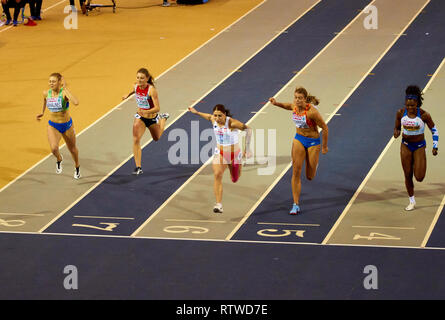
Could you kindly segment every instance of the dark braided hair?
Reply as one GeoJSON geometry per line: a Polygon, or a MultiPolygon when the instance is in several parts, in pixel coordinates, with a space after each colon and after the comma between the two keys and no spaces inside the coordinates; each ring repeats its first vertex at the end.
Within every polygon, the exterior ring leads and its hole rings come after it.
{"type": "Polygon", "coordinates": [[[423,94],[419,86],[415,85],[410,85],[406,88],[405,92],[407,96],[410,95],[418,96],[417,97],[418,105],[416,105],[420,108],[422,106],[423,98],[423,94]]]}

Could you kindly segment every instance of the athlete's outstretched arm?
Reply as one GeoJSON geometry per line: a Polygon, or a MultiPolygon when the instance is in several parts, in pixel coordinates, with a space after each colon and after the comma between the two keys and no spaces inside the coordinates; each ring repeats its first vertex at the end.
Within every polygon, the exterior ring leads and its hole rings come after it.
{"type": "Polygon", "coordinates": [[[135,94],[135,89],[134,89],[128,94],[123,96],[122,99],[122,100],[126,100],[127,99],[134,94],[135,94]]]}
{"type": "Polygon", "coordinates": [[[271,97],[269,100],[269,102],[276,106],[280,107],[287,110],[293,110],[292,104],[290,103],[284,103],[278,102],[274,99],[276,98],[271,97]]]}
{"type": "Polygon", "coordinates": [[[207,113],[198,112],[194,107],[189,107],[188,110],[192,113],[198,115],[207,120],[210,121],[212,120],[212,115],[207,113]]]}

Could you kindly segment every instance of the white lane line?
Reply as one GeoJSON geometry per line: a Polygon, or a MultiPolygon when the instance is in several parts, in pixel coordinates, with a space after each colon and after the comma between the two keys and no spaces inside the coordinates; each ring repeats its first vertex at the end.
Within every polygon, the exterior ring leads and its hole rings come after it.
{"type": "Polygon", "coordinates": [[[399,227],[381,226],[350,226],[353,228],[363,228],[380,229],[389,229],[406,230],[415,230],[415,228],[413,227],[399,227]]]}
{"type": "Polygon", "coordinates": [[[227,223],[227,221],[223,221],[209,220],[195,220],[189,219],[191,220],[183,219],[165,219],[165,221],[172,222],[190,222],[207,223],[227,223]]]}
{"type": "Polygon", "coordinates": [[[431,235],[436,224],[443,209],[445,205],[445,195],[442,200],[440,205],[437,210],[434,218],[426,234],[424,239],[421,244],[421,247],[425,247],[431,235]]]}
{"type": "MultiPolygon", "coordinates": [[[[137,235],[160,211],[189,183],[214,159],[211,157],[182,185],[147,219],[137,230],[133,232],[132,237],[137,235]]],[[[227,77],[220,82],[217,86],[221,83],[248,61],[251,59],[261,51],[281,34],[277,34],[268,42],[248,59],[244,62],[238,67],[233,70],[227,77]]],[[[286,30],[302,17],[309,11],[318,4],[322,0],[320,0],[315,3],[298,17],[289,24],[289,25],[282,29],[282,32],[286,30]]],[[[260,109],[260,112],[256,113],[254,117],[245,124],[249,124],[261,111],[264,107],[260,109]]],[[[206,93],[202,98],[198,99],[200,101],[208,94],[206,93]]]]}
{"type": "MultiPolygon", "coordinates": [[[[383,151],[370,170],[367,175],[358,188],[338,219],[328,234],[325,238],[322,243],[326,245],[346,215],[360,193],[376,169],[386,153],[389,149],[392,144],[396,139],[392,136],[390,140],[387,144],[383,151]]],[[[436,71],[427,84],[422,92],[426,92],[429,87],[434,80],[444,63],[445,58],[436,70],[436,71]]]]}
{"type": "Polygon", "coordinates": [[[112,217],[96,216],[74,216],[74,218],[83,218],[100,219],[110,219],[127,220],[133,220],[136,218],[122,217],[112,217]]]}
{"type": "Polygon", "coordinates": [[[318,227],[321,225],[317,224],[304,224],[286,223],[271,223],[263,222],[259,222],[256,224],[263,225],[277,225],[294,226],[305,226],[318,227]]]}
{"type": "Polygon", "coordinates": [[[22,213],[12,213],[0,212],[0,215],[10,215],[27,216],[46,216],[43,214],[38,214],[22,213]]]}

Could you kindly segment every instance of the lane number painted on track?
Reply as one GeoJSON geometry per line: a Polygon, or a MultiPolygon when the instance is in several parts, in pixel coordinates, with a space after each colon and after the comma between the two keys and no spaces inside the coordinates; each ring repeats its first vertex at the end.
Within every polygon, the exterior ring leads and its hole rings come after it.
{"type": "Polygon", "coordinates": [[[381,233],[373,232],[371,232],[369,236],[363,236],[358,234],[354,235],[353,240],[365,239],[370,240],[401,240],[401,238],[385,234],[381,233]]]}
{"type": "Polygon", "coordinates": [[[289,236],[295,233],[295,236],[298,237],[303,238],[305,230],[291,230],[285,229],[281,230],[275,229],[264,229],[257,232],[258,235],[266,237],[284,237],[289,236]]]}
{"type": "Polygon", "coordinates": [[[0,226],[13,227],[18,227],[23,226],[26,222],[22,220],[8,220],[0,219],[0,226]]]}
{"type": "Polygon", "coordinates": [[[194,234],[203,234],[209,232],[209,229],[207,228],[192,226],[168,226],[163,229],[164,232],[173,233],[185,233],[190,232],[194,234]]]}
{"type": "Polygon", "coordinates": [[[109,223],[103,222],[105,223],[99,223],[102,225],[106,225],[106,227],[100,227],[91,225],[79,224],[74,224],[71,226],[75,227],[79,227],[95,229],[103,231],[107,231],[111,232],[114,229],[120,224],[118,223],[109,223]]]}

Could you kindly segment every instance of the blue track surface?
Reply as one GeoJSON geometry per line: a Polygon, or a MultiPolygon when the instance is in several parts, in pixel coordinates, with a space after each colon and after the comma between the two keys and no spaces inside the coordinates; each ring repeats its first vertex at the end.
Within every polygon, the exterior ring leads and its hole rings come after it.
{"type": "MultiPolygon", "coordinates": [[[[215,104],[222,103],[229,107],[236,118],[245,123],[254,115],[250,112],[259,110],[266,101],[278,91],[295,75],[292,71],[301,69],[335,36],[334,32],[342,30],[357,13],[357,10],[362,8],[370,1],[360,0],[343,0],[339,1],[323,1],[289,28],[287,33],[281,35],[241,68],[242,72],[236,72],[205,98],[203,103],[196,105],[197,110],[209,113],[215,104]]],[[[182,117],[164,132],[162,139],[145,147],[142,154],[143,176],[135,177],[130,174],[135,165],[132,158],[104,182],[45,231],[50,232],[95,234],[110,234],[110,232],[72,226],[72,224],[85,224],[85,220],[73,216],[94,216],[131,217],[135,220],[120,220],[117,228],[113,230],[113,235],[130,235],[141,224],[175,191],[198,169],[201,165],[171,165],[168,161],[168,149],[177,141],[168,141],[167,137],[171,130],[178,127],[187,130],[189,138],[191,134],[191,121],[199,121],[200,130],[211,127],[208,122],[189,113],[182,117]]],[[[116,220],[106,221],[102,219],[96,223],[105,222],[116,222],[116,220]]],[[[200,142],[201,149],[207,142],[200,142]]],[[[132,119],[129,119],[129,131],[132,119]]],[[[88,224],[95,224],[89,219],[88,224]]]]}
{"type": "MultiPolygon", "coordinates": [[[[432,1],[406,31],[406,36],[401,37],[375,68],[372,73],[359,87],[340,110],[341,116],[334,117],[329,123],[329,152],[325,155],[320,155],[318,174],[312,182],[302,178],[302,191],[300,201],[302,213],[296,217],[287,215],[293,202],[291,191],[291,169],[280,181],[247,221],[245,225],[236,233],[233,239],[264,240],[276,241],[278,239],[258,236],[257,231],[271,226],[257,224],[258,222],[279,223],[320,224],[319,227],[300,227],[299,230],[305,230],[304,237],[297,237],[293,234],[279,239],[281,241],[296,241],[321,243],[338,218],[358,187],[369,171],[392,136],[396,112],[404,103],[404,93],[407,85],[414,84],[424,87],[430,79],[427,75],[435,72],[445,55],[445,31],[445,21],[443,14],[445,10],[445,2],[432,1]]],[[[398,161],[394,166],[401,166],[398,161]]]]}
{"type": "Polygon", "coordinates": [[[435,250],[301,245],[259,244],[251,243],[102,238],[64,236],[0,234],[0,250],[2,257],[9,264],[0,264],[0,299],[181,299],[225,300],[230,299],[254,300],[281,299],[286,300],[319,299],[445,299],[445,284],[441,276],[445,267],[445,250],[435,250]],[[66,275],[62,272],[67,265],[77,266],[79,282],[77,290],[65,290],[62,284],[66,275]],[[363,272],[365,265],[374,265],[378,271],[378,290],[364,290],[363,281],[366,276],[363,272]],[[28,249],[31,242],[33,249],[28,249]]]}

